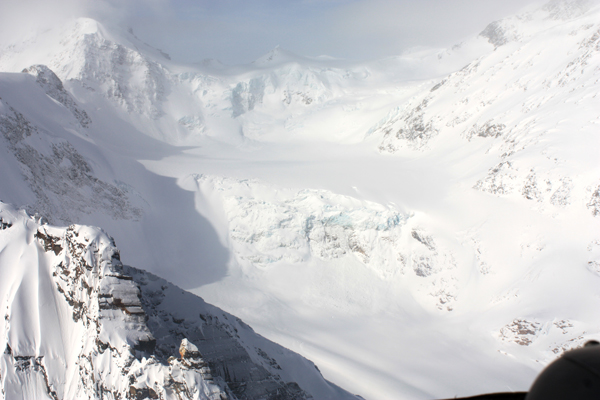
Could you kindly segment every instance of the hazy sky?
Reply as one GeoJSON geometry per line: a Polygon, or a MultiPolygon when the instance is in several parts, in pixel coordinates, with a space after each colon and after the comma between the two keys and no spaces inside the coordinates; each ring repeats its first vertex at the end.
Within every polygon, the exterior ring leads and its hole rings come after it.
{"type": "Polygon", "coordinates": [[[102,22],[130,26],[141,39],[169,53],[173,59],[188,62],[200,61],[206,58],[215,58],[227,64],[239,64],[251,62],[278,45],[297,54],[309,56],[328,55],[336,57],[360,60],[397,55],[413,47],[434,47],[449,46],[478,33],[490,22],[516,12],[529,3],[542,3],[535,0],[0,0],[0,33],[6,37],[18,32],[60,23],[67,17],[90,16],[98,19],[102,22]]]}

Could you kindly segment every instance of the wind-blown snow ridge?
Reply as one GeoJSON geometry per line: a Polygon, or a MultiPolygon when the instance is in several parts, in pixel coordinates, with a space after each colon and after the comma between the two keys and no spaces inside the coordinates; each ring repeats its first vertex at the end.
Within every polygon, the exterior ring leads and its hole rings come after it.
{"type": "Polygon", "coordinates": [[[312,363],[258,336],[244,323],[157,277],[133,268],[123,266],[113,240],[100,229],[75,225],[63,229],[46,225],[0,202],[0,295],[4,316],[0,325],[0,346],[4,349],[0,361],[1,399],[49,398],[54,400],[72,398],[104,398],[109,394],[115,398],[199,399],[312,398],[311,391],[319,398],[353,398],[349,395],[324,381],[312,363]],[[292,378],[296,378],[309,392],[300,387],[292,378]]]}

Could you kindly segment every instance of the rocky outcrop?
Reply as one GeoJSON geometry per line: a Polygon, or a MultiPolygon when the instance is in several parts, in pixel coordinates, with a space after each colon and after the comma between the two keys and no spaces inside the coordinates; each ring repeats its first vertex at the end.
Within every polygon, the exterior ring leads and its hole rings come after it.
{"type": "Polygon", "coordinates": [[[495,49],[508,43],[514,40],[518,40],[518,35],[514,26],[511,25],[509,20],[501,20],[499,21],[495,21],[486,26],[486,27],[479,35],[485,38],[493,45],[495,49]]]}
{"type": "Polygon", "coordinates": [[[408,108],[404,110],[396,116],[392,118],[380,129],[384,132],[382,141],[378,148],[382,152],[393,153],[399,150],[404,144],[408,147],[417,150],[421,150],[425,148],[430,140],[439,133],[439,129],[435,126],[433,121],[425,116],[425,110],[429,104],[430,98],[426,97],[420,104],[412,108],[408,108]]]}
{"type": "Polygon", "coordinates": [[[473,188],[496,195],[503,195],[511,193],[515,187],[516,173],[517,171],[511,161],[503,161],[489,170],[487,176],[483,179],[479,180],[473,188]]]}
{"type": "Polygon", "coordinates": [[[600,216],[600,185],[595,188],[595,189],[592,194],[589,201],[586,205],[588,209],[590,209],[592,215],[596,216],[600,216]]]}
{"type": "Polygon", "coordinates": [[[492,138],[497,138],[501,136],[504,132],[506,125],[499,123],[494,123],[492,119],[480,126],[475,123],[469,132],[468,131],[467,137],[470,141],[473,137],[492,138]]]}
{"type": "MultiPolygon", "coordinates": [[[[311,394],[300,388],[298,383],[284,380],[281,376],[285,371],[273,357],[273,353],[290,355],[292,353],[258,336],[245,324],[237,318],[205,303],[201,298],[185,292],[168,282],[153,275],[131,267],[125,267],[125,271],[139,286],[141,291],[142,305],[148,318],[147,325],[156,339],[155,357],[164,363],[198,369],[205,380],[215,382],[226,391],[231,398],[240,399],[303,399],[312,398],[311,394]]],[[[320,375],[316,369],[308,372],[316,376],[320,375]]]]}
{"type": "Polygon", "coordinates": [[[511,341],[522,346],[528,346],[535,340],[541,329],[541,324],[535,321],[531,321],[524,319],[515,319],[509,324],[503,327],[500,332],[502,340],[511,341]]]}
{"type": "Polygon", "coordinates": [[[54,72],[44,65],[34,65],[30,67],[23,69],[22,73],[28,73],[36,77],[36,82],[43,88],[47,95],[60,103],[68,109],[78,121],[83,128],[88,127],[92,121],[86,112],[78,106],[69,93],[65,89],[61,80],[56,75],[54,72]]]}
{"type": "MultiPolygon", "coordinates": [[[[113,240],[100,229],[76,225],[61,229],[44,224],[0,202],[0,213],[3,228],[0,232],[0,271],[4,279],[0,284],[0,297],[5,315],[0,324],[0,345],[5,351],[0,357],[1,399],[20,399],[32,394],[35,398],[68,399],[72,398],[171,399],[308,399],[313,397],[296,382],[281,378],[287,373],[276,360],[279,354],[287,360],[296,358],[299,366],[307,365],[309,380],[319,379],[324,387],[330,387],[310,362],[258,336],[240,320],[207,304],[201,299],[155,276],[122,264],[113,240]],[[41,296],[34,296],[33,287],[39,288],[41,296]]],[[[345,393],[331,385],[331,392],[345,393]]]]}
{"type": "MultiPolygon", "coordinates": [[[[64,47],[63,59],[57,59],[48,65],[64,80],[72,80],[85,89],[101,93],[111,101],[122,107],[128,112],[142,115],[151,119],[158,119],[163,115],[162,104],[169,89],[169,74],[165,67],[157,62],[146,57],[134,46],[129,47],[111,40],[110,36],[98,22],[87,18],[79,18],[65,35],[61,43],[64,47]]],[[[136,43],[142,48],[143,43],[136,43]]],[[[134,40],[133,36],[129,39],[134,40]]]]}

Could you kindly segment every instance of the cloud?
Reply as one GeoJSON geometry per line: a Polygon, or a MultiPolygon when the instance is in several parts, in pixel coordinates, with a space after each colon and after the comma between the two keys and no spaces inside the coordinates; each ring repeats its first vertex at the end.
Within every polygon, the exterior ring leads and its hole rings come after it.
{"type": "Polygon", "coordinates": [[[174,0],[170,4],[175,13],[170,16],[175,20],[164,20],[161,29],[150,28],[149,21],[138,20],[134,28],[151,42],[171,53],[175,59],[198,60],[205,58],[216,58],[230,64],[247,63],[264,54],[277,45],[296,53],[309,56],[328,55],[336,57],[354,59],[367,59],[397,55],[414,46],[451,46],[469,36],[476,35],[490,22],[516,12],[525,5],[536,0],[403,0],[257,0],[250,2],[244,0],[198,1],[174,0]],[[171,40],[171,35],[180,36],[180,41],[174,44],[171,40]]]}
{"type": "Polygon", "coordinates": [[[4,39],[61,23],[67,19],[79,16],[95,18],[108,25],[131,26],[139,38],[170,53],[173,59],[185,62],[199,61],[206,58],[216,58],[228,64],[248,63],[264,54],[277,45],[296,53],[309,56],[327,55],[358,60],[397,55],[414,46],[449,46],[479,32],[490,22],[515,12],[532,0],[360,0],[210,0],[0,0],[0,32],[4,39]]]}
{"type": "Polygon", "coordinates": [[[57,22],[59,23],[81,11],[79,3],[75,0],[65,1],[51,1],[45,2],[37,0],[4,0],[0,2],[0,33],[3,40],[13,40],[31,32],[46,28],[57,22]]]}
{"type": "Polygon", "coordinates": [[[58,26],[67,21],[79,17],[88,17],[96,19],[108,24],[126,24],[138,14],[159,15],[169,6],[170,0],[0,0],[0,32],[2,42],[21,39],[29,34],[37,32],[42,32],[46,29],[58,26]]]}
{"type": "Polygon", "coordinates": [[[490,22],[516,12],[527,4],[522,0],[487,1],[483,0],[433,0],[407,1],[371,0],[367,1],[357,1],[343,6],[328,16],[332,22],[328,36],[339,44],[339,49],[349,56],[353,51],[367,57],[381,57],[387,55],[398,54],[411,47],[420,46],[449,46],[478,33],[490,22]]]}

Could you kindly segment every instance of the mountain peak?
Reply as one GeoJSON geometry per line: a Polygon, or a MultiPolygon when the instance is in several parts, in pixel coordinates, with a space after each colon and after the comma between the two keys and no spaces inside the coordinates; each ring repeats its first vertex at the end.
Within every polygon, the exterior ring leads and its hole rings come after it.
{"type": "Polygon", "coordinates": [[[75,30],[76,30],[83,34],[90,34],[99,33],[103,30],[100,22],[91,18],[85,17],[80,17],[75,20],[75,30]]]}
{"type": "Polygon", "coordinates": [[[287,63],[304,60],[304,58],[284,49],[278,45],[266,54],[254,61],[253,64],[259,66],[268,66],[287,63]]]}

